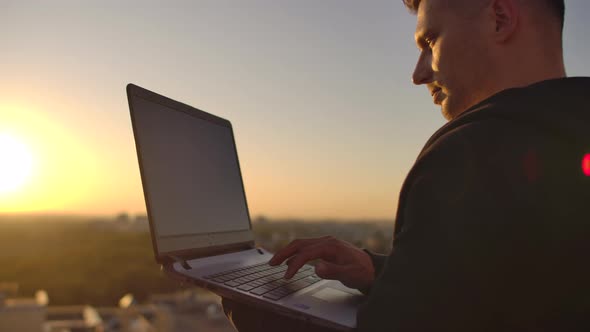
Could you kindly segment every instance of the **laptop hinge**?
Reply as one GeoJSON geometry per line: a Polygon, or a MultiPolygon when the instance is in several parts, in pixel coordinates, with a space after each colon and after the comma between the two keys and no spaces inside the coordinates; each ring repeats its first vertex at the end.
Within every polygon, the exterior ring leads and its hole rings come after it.
{"type": "Polygon", "coordinates": [[[177,256],[170,255],[169,257],[176,262],[180,263],[181,265],[184,269],[188,270],[192,269],[190,265],[188,264],[186,260],[181,258],[177,256]]]}

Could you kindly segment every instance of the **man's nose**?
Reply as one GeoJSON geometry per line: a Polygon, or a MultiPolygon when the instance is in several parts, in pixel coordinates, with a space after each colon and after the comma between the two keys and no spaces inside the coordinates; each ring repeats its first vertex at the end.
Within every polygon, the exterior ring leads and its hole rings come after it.
{"type": "Polygon", "coordinates": [[[417,85],[427,84],[433,82],[433,71],[431,65],[430,58],[431,60],[431,55],[425,52],[423,52],[420,56],[416,65],[412,78],[413,83],[417,85]]]}

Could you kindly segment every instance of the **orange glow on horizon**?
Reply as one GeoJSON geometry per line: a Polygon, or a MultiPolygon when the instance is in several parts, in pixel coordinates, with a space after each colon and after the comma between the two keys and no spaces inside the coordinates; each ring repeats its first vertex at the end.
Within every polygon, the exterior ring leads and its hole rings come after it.
{"type": "MultiPolygon", "coordinates": [[[[8,133],[26,146],[32,157],[32,169],[27,178],[18,188],[9,192],[0,191],[0,213],[99,215],[112,215],[123,212],[134,214],[145,214],[145,205],[130,125],[126,137],[101,130],[89,131],[85,123],[77,124],[77,119],[63,116],[62,105],[67,103],[59,96],[50,96],[41,102],[29,99],[25,96],[12,95],[10,100],[0,101],[0,133],[8,133]]],[[[247,198],[252,219],[262,216],[279,219],[288,218],[316,220],[324,219],[363,220],[392,218],[397,198],[383,183],[401,183],[403,179],[398,174],[390,178],[371,181],[350,174],[359,174],[363,169],[358,165],[343,166],[337,162],[321,160],[312,165],[306,163],[305,155],[301,150],[297,162],[285,162],[285,156],[275,156],[259,150],[259,145],[242,138],[238,143],[247,198]],[[274,168],[268,165],[281,165],[274,168]]],[[[69,102],[67,108],[84,109],[84,105],[69,102]]]]}

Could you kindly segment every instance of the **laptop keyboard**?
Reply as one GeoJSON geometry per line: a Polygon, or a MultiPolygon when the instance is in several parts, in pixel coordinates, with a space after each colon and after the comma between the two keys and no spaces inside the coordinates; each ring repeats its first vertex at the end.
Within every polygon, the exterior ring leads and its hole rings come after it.
{"type": "Polygon", "coordinates": [[[231,287],[250,292],[255,295],[259,295],[272,300],[278,300],[288,295],[322,280],[315,274],[312,266],[304,265],[291,279],[287,280],[283,278],[287,265],[270,266],[267,262],[255,265],[212,275],[205,276],[204,278],[231,287]]]}

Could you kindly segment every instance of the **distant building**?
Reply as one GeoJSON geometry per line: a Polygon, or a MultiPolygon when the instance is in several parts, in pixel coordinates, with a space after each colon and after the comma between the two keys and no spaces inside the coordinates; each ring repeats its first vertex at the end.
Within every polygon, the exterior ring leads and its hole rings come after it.
{"type": "Polygon", "coordinates": [[[174,318],[170,311],[166,308],[150,304],[146,305],[133,305],[127,308],[107,307],[96,309],[102,319],[102,325],[105,332],[117,331],[134,332],[172,332],[174,325],[174,318]]]}
{"type": "Polygon", "coordinates": [[[44,332],[59,332],[63,331],[90,332],[105,332],[102,319],[94,307],[88,306],[77,305],[75,306],[52,306],[47,308],[47,313],[46,320],[44,324],[44,332]]]}
{"type": "Polygon", "coordinates": [[[37,302],[35,299],[23,298],[15,298],[9,299],[4,295],[0,295],[0,331],[36,332],[42,332],[46,314],[46,306],[37,302]]]}

